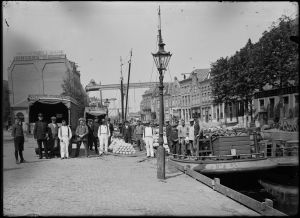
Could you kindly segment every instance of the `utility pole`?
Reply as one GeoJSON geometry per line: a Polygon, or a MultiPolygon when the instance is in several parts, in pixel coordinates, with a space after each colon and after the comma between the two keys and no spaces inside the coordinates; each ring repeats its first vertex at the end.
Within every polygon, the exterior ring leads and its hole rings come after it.
{"type": "Polygon", "coordinates": [[[126,100],[125,115],[125,121],[127,118],[126,119],[127,114],[128,100],[129,85],[130,79],[131,60],[132,56],[132,50],[131,48],[130,55],[129,65],[128,74],[128,78],[127,87],[126,100]]]}
{"type": "Polygon", "coordinates": [[[121,79],[120,77],[121,81],[121,115],[122,113],[121,121],[123,124],[124,120],[124,95],[123,90],[124,92],[123,87],[123,81],[122,68],[123,64],[122,63],[122,57],[120,57],[120,62],[121,62],[120,66],[121,70],[121,79]]]}

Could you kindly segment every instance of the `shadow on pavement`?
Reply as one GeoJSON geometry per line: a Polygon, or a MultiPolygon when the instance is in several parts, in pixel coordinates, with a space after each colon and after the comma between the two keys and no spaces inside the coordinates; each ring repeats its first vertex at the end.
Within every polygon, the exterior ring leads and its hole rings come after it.
{"type": "Polygon", "coordinates": [[[166,180],[167,179],[179,176],[185,174],[183,173],[178,173],[180,174],[176,174],[171,176],[166,176],[166,180]]]}
{"type": "Polygon", "coordinates": [[[23,168],[19,167],[17,168],[3,168],[3,171],[8,171],[21,169],[23,168]]]}

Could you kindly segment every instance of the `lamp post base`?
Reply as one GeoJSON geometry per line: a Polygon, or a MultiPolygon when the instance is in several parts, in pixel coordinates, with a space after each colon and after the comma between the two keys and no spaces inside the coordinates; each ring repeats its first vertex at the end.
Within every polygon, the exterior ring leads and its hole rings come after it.
{"type": "Polygon", "coordinates": [[[157,178],[160,179],[165,179],[165,149],[164,147],[160,145],[157,149],[157,178]]]}

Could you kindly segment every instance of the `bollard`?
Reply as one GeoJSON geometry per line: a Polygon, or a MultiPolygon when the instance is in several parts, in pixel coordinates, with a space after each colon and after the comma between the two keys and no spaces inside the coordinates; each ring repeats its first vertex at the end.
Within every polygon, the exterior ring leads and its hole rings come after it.
{"type": "Polygon", "coordinates": [[[265,200],[265,204],[268,206],[273,208],[273,201],[270,199],[266,198],[265,200]]]}

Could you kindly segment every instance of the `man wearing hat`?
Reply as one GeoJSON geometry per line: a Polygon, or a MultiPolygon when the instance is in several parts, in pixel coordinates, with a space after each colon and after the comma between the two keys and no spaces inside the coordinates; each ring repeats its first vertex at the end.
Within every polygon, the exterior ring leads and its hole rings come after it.
{"type": "Polygon", "coordinates": [[[141,152],[143,150],[142,147],[142,140],[143,136],[144,128],[141,124],[141,121],[139,120],[137,120],[137,125],[135,129],[136,141],[137,145],[141,152]]]}
{"type": "Polygon", "coordinates": [[[88,146],[91,151],[94,149],[92,149],[93,145],[93,140],[94,142],[93,137],[94,137],[93,128],[93,119],[88,119],[88,123],[87,125],[89,134],[88,132],[88,146]]]}
{"type": "Polygon", "coordinates": [[[68,149],[70,142],[70,141],[72,137],[72,132],[69,126],[68,127],[65,119],[62,120],[62,125],[58,130],[58,138],[59,138],[61,143],[60,146],[61,150],[60,148],[61,159],[67,158],[68,160],[69,158],[69,153],[68,149]]]}
{"type": "Polygon", "coordinates": [[[189,143],[187,147],[187,149],[190,153],[190,155],[193,155],[194,153],[194,141],[195,137],[194,132],[194,119],[190,119],[190,125],[188,135],[189,143]]]}
{"type": "Polygon", "coordinates": [[[171,135],[172,127],[169,122],[169,120],[166,120],[166,133],[167,143],[169,147],[170,149],[171,147],[171,135]]]}
{"type": "Polygon", "coordinates": [[[39,150],[39,159],[42,159],[42,145],[43,143],[45,155],[46,159],[49,159],[48,152],[47,140],[49,137],[49,130],[48,125],[43,119],[43,115],[44,114],[40,113],[38,115],[38,120],[35,124],[33,133],[34,135],[34,139],[38,140],[37,141],[38,146],[39,150]]]}
{"type": "Polygon", "coordinates": [[[124,139],[126,143],[130,143],[130,144],[132,143],[131,139],[132,135],[132,130],[130,124],[129,126],[129,121],[126,120],[125,123],[125,125],[123,129],[123,133],[124,139]]]}
{"type": "Polygon", "coordinates": [[[26,161],[24,160],[23,156],[23,153],[22,153],[24,149],[24,136],[22,124],[21,118],[17,117],[16,116],[15,121],[16,121],[14,125],[13,123],[12,130],[12,136],[14,139],[15,154],[16,164],[22,163],[26,161]],[[18,160],[18,153],[20,157],[20,163],[18,160]]]}
{"type": "Polygon", "coordinates": [[[93,130],[93,142],[95,149],[95,153],[98,154],[98,145],[99,141],[98,134],[98,130],[100,125],[97,116],[94,120],[92,128],[93,130]]]}
{"type": "Polygon", "coordinates": [[[56,122],[56,118],[57,117],[53,116],[51,118],[51,123],[48,124],[48,128],[51,130],[49,132],[51,133],[49,139],[48,143],[49,147],[51,149],[51,153],[53,157],[54,155],[55,150],[59,149],[58,148],[59,139],[58,138],[58,126],[56,122]]]}
{"type": "Polygon", "coordinates": [[[177,125],[178,127],[178,121],[176,121],[172,126],[170,139],[171,141],[171,145],[170,149],[172,154],[173,152],[173,157],[176,157],[175,153],[176,154],[178,154],[177,150],[179,150],[179,143],[178,134],[178,130],[177,125]]]}
{"type": "Polygon", "coordinates": [[[147,157],[154,157],[153,142],[154,131],[153,126],[154,128],[154,123],[152,123],[149,125],[148,123],[144,129],[143,138],[145,142],[146,149],[147,155],[147,157]]]}
{"type": "Polygon", "coordinates": [[[185,122],[182,118],[181,123],[182,124],[177,127],[178,129],[179,145],[179,150],[177,150],[178,154],[181,153],[182,155],[186,155],[186,145],[185,141],[188,136],[188,128],[185,124],[185,122]]]}
{"type": "Polygon", "coordinates": [[[98,131],[98,135],[100,147],[99,152],[99,156],[101,156],[103,154],[104,150],[106,154],[108,151],[108,139],[111,134],[109,128],[109,127],[105,121],[105,119],[102,119],[101,125],[99,127],[98,131]]]}
{"type": "Polygon", "coordinates": [[[113,134],[114,129],[113,125],[110,121],[110,118],[107,119],[107,124],[109,128],[110,131],[110,135],[108,139],[108,145],[112,144],[111,143],[111,138],[113,134]]]}
{"type": "Polygon", "coordinates": [[[75,134],[76,134],[77,138],[77,146],[75,154],[75,157],[78,157],[79,155],[81,143],[83,143],[85,148],[85,156],[88,157],[89,157],[89,151],[87,143],[88,128],[86,124],[85,125],[85,120],[84,118],[80,118],[79,121],[80,124],[77,126],[75,134]]]}

